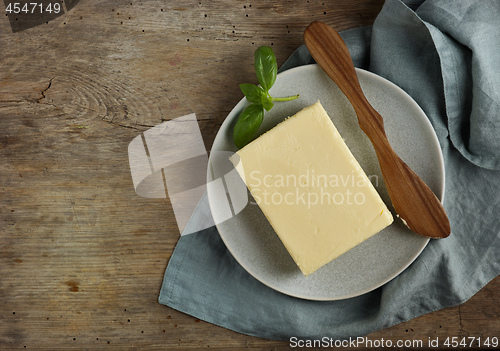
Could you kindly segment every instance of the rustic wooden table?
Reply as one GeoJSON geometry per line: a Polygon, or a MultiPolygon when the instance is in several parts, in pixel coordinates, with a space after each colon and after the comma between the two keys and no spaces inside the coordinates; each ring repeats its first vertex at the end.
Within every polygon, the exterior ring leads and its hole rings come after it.
{"type": "MultiPolygon", "coordinates": [[[[253,52],[260,44],[273,46],[279,65],[301,44],[303,30],[312,20],[323,20],[339,30],[371,24],[383,4],[382,0],[289,1],[267,0],[116,1],[110,0],[64,0],[61,7],[66,14],[41,19],[35,15],[20,13],[17,17],[0,14],[0,349],[66,350],[71,349],[183,349],[284,350],[289,348],[288,342],[269,341],[236,333],[202,321],[159,304],[157,300],[165,268],[179,236],[171,204],[166,199],[148,199],[137,196],[132,185],[127,152],[129,142],[141,132],[164,121],[193,112],[197,114],[205,145],[209,150],[220,125],[231,109],[242,97],[237,84],[253,78],[253,52]]],[[[426,340],[430,338],[500,336],[500,278],[496,278],[464,305],[435,312],[370,335],[371,340],[426,340]]]]}

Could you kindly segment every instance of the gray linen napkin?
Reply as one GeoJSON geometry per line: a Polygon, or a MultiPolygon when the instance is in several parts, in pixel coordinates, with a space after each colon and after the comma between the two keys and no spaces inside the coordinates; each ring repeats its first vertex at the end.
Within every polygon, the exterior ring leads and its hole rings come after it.
{"type": "MultiPolygon", "coordinates": [[[[443,151],[446,172],[445,205],[452,227],[452,236],[442,240],[432,240],[415,262],[395,279],[372,292],[350,299],[326,302],[310,301],[291,297],[272,290],[249,275],[228,252],[214,227],[180,238],[166,270],[159,302],[206,321],[243,333],[265,338],[287,340],[291,337],[340,339],[362,336],[436,310],[461,304],[500,273],[500,203],[499,199],[500,179],[500,15],[500,2],[496,0],[447,0],[408,1],[387,0],[372,27],[354,29],[342,33],[357,66],[381,75],[398,85],[412,96],[426,113],[436,131],[443,151]]],[[[298,49],[283,66],[281,70],[313,62],[304,46],[298,49]]],[[[209,206],[199,206],[190,221],[202,219],[209,206]]]]}

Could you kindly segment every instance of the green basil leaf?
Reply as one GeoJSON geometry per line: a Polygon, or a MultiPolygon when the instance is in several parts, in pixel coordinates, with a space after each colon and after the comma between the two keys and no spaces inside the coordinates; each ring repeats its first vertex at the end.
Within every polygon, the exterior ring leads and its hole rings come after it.
{"type": "Polygon", "coordinates": [[[250,142],[260,126],[263,120],[264,114],[264,108],[259,104],[251,104],[242,111],[238,118],[233,130],[233,138],[235,145],[239,148],[243,147],[250,142]]]}
{"type": "Polygon", "coordinates": [[[267,92],[274,84],[276,80],[277,72],[277,64],[275,55],[272,49],[268,46],[262,46],[256,49],[254,54],[255,62],[254,62],[257,78],[259,82],[263,89],[267,92]]]}
{"type": "Polygon", "coordinates": [[[240,88],[247,100],[253,103],[260,103],[261,101],[262,96],[265,96],[265,91],[260,87],[253,84],[244,83],[239,85],[240,88]]]}
{"type": "Polygon", "coordinates": [[[272,98],[267,95],[263,95],[261,98],[260,102],[266,111],[270,111],[274,105],[272,98]]]}

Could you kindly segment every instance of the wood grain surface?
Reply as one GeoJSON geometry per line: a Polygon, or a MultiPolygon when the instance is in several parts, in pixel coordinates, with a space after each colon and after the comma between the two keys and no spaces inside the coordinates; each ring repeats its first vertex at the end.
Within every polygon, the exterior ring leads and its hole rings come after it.
{"type": "MultiPolygon", "coordinates": [[[[164,121],[195,112],[198,118],[205,145],[209,150],[219,127],[231,109],[242,97],[237,83],[254,82],[253,51],[260,45],[272,45],[280,65],[301,44],[303,31],[310,22],[320,19],[338,30],[371,24],[383,4],[383,0],[287,1],[242,0],[148,1],[64,0],[64,14],[39,24],[35,16],[16,19],[32,26],[23,30],[2,9],[0,24],[0,350],[145,349],[288,350],[288,342],[270,341],[244,335],[210,324],[161,305],[157,301],[165,267],[180,235],[169,199],[148,199],[137,196],[133,187],[128,161],[127,146],[141,132],[164,121]]],[[[426,340],[438,337],[500,337],[499,277],[462,305],[432,313],[368,336],[372,340],[426,340]]]]}

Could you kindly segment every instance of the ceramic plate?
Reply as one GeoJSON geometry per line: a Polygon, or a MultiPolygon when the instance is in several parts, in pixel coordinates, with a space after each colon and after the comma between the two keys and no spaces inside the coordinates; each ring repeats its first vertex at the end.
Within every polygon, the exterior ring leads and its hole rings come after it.
{"type": "MultiPolygon", "coordinates": [[[[278,97],[300,94],[300,98],[290,102],[278,102],[270,112],[266,112],[264,122],[257,134],[263,133],[303,108],[320,101],[352,152],[395,217],[393,224],[307,277],[303,276],[263,214],[251,197],[242,211],[226,220],[221,220],[221,214],[228,209],[210,187],[208,193],[210,206],[222,239],[233,256],[250,274],[263,283],[276,290],[295,297],[314,300],[337,300],[361,295],[377,288],[394,278],[404,270],[419,256],[429,240],[408,230],[396,216],[385,186],[374,150],[369,140],[359,127],[353,108],[340,90],[318,65],[313,64],[299,67],[280,73],[271,91],[271,96],[278,97]]],[[[444,194],[444,168],[442,155],[436,135],[426,115],[410,96],[394,84],[370,72],[356,69],[362,87],[368,99],[384,118],[387,136],[393,147],[403,160],[422,178],[442,201],[444,194]]],[[[229,161],[213,162],[217,152],[237,152],[232,140],[232,130],[239,114],[248,103],[244,98],[231,112],[222,125],[214,141],[209,162],[208,179],[217,174],[226,174],[232,167],[229,161]]]]}

